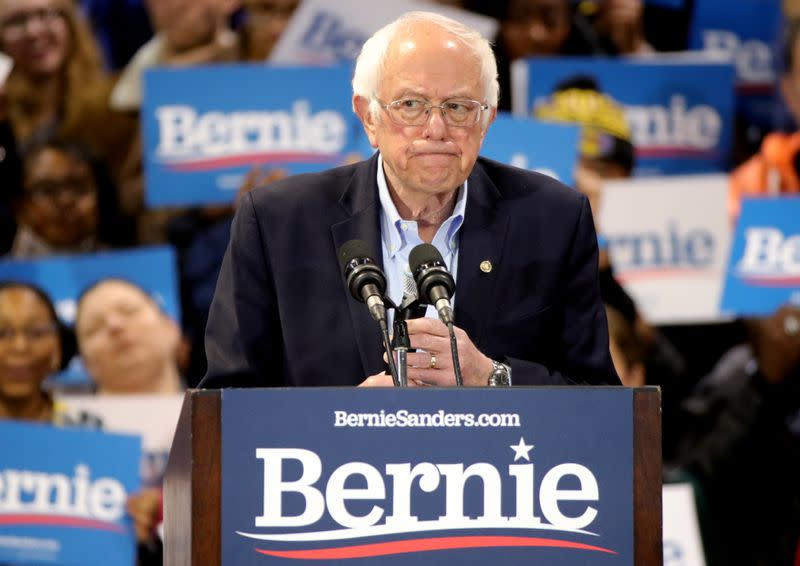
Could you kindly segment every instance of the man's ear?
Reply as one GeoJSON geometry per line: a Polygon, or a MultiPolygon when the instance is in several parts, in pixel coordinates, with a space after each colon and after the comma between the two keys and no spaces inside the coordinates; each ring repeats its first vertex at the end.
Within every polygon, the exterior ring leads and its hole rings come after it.
{"type": "Polygon", "coordinates": [[[377,122],[369,107],[370,105],[368,99],[358,95],[354,95],[353,100],[353,107],[362,124],[372,147],[377,148],[378,146],[377,135],[377,122]]]}

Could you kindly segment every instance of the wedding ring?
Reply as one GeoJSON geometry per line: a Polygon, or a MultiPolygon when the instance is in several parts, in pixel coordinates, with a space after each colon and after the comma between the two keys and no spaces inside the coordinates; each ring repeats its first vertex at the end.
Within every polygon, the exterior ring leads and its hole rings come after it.
{"type": "Polygon", "coordinates": [[[796,316],[791,314],[784,317],[783,324],[785,334],[790,337],[794,337],[800,335],[800,319],[796,316]]]}
{"type": "Polygon", "coordinates": [[[429,366],[429,369],[437,369],[437,360],[436,355],[432,354],[431,355],[429,366]]]}

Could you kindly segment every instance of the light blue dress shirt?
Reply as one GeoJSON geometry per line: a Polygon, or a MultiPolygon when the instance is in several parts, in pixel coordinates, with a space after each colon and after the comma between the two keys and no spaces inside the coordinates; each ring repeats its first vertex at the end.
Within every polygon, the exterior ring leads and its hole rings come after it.
{"type": "MultiPolygon", "coordinates": [[[[403,302],[404,288],[414,282],[409,269],[409,254],[413,248],[424,242],[419,235],[417,221],[403,220],[400,216],[390,194],[384,172],[382,156],[378,155],[377,182],[381,207],[380,220],[383,266],[387,279],[387,295],[397,306],[403,302]]],[[[434,236],[432,243],[441,254],[455,281],[457,271],[459,242],[458,233],[464,221],[467,190],[467,181],[459,190],[453,212],[441,225],[434,236]]],[[[439,318],[433,306],[428,306],[426,317],[439,318]]],[[[390,329],[393,319],[393,312],[389,312],[390,329]]],[[[412,284],[411,288],[416,292],[416,287],[412,284]]],[[[455,306],[453,297],[450,302],[455,306]]]]}

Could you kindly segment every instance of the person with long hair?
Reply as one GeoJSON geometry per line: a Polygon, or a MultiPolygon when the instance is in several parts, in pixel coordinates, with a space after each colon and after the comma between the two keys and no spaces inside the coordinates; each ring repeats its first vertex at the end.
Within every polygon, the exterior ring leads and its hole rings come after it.
{"type": "Polygon", "coordinates": [[[108,102],[113,81],[104,74],[99,50],[87,25],[80,16],[74,3],[67,0],[0,0],[0,49],[12,58],[14,66],[4,87],[6,112],[18,143],[23,144],[33,137],[49,131],[67,139],[74,139],[87,146],[105,162],[116,176],[121,166],[136,122],[130,117],[112,111],[108,102]]]}

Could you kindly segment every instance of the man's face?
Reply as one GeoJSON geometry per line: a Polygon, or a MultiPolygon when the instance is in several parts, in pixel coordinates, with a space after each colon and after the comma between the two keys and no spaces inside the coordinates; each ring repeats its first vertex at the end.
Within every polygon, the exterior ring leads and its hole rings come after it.
{"type": "MultiPolygon", "coordinates": [[[[494,116],[494,109],[488,109],[490,120],[481,119],[474,126],[460,127],[445,124],[441,111],[433,107],[424,125],[412,126],[396,123],[383,107],[374,116],[367,111],[368,102],[360,97],[356,102],[356,108],[368,134],[371,143],[381,151],[388,183],[401,198],[405,195],[426,196],[443,195],[456,189],[466,180],[474,165],[489,122],[494,116]]],[[[419,24],[409,32],[401,32],[389,47],[381,82],[375,95],[384,105],[396,100],[410,98],[437,104],[455,98],[468,99],[485,102],[478,59],[460,42],[451,35],[434,26],[419,24]]]]}

